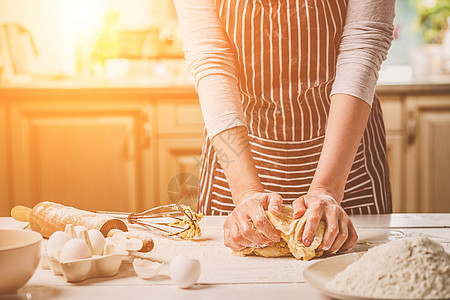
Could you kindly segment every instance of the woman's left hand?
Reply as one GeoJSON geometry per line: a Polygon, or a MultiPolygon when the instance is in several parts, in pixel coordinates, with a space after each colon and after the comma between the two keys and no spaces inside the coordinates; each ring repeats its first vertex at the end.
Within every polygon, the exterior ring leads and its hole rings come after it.
{"type": "Polygon", "coordinates": [[[312,194],[308,194],[297,199],[292,204],[294,212],[294,219],[300,218],[305,212],[307,216],[305,228],[302,238],[304,244],[309,247],[313,240],[320,220],[324,220],[326,225],[322,243],[319,245],[318,250],[323,250],[326,255],[333,254],[339,251],[345,251],[349,249],[354,245],[358,238],[356,231],[351,220],[347,214],[339,204],[333,197],[325,194],[312,194]]]}

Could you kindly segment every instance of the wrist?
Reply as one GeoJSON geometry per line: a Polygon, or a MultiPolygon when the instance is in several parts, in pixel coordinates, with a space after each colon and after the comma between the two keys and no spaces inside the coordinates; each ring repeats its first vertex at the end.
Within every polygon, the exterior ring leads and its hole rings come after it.
{"type": "Polygon", "coordinates": [[[265,192],[263,187],[262,186],[257,186],[243,190],[237,193],[232,193],[233,195],[233,202],[234,202],[236,206],[240,204],[243,201],[247,199],[251,198],[256,195],[265,192]]]}
{"type": "Polygon", "coordinates": [[[329,198],[333,200],[335,202],[340,205],[340,203],[343,197],[344,191],[343,189],[335,189],[335,190],[321,186],[311,185],[307,193],[307,195],[311,196],[315,196],[319,198],[329,198]]]}

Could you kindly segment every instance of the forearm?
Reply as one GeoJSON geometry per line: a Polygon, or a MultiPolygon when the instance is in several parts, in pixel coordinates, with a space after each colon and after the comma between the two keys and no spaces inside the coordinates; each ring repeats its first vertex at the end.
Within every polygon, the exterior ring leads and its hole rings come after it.
{"type": "Polygon", "coordinates": [[[212,140],[215,151],[226,177],[232,193],[234,203],[237,205],[242,201],[246,194],[254,192],[263,192],[264,189],[258,176],[257,170],[251,154],[248,138],[248,133],[246,128],[242,126],[238,126],[226,130],[216,135],[212,140]]]}
{"type": "Polygon", "coordinates": [[[321,193],[331,194],[339,203],[342,199],[346,182],[353,163],[359,145],[367,123],[371,108],[367,103],[355,97],[344,94],[334,94],[332,98],[323,148],[313,180],[308,193],[314,194],[321,193]]]}

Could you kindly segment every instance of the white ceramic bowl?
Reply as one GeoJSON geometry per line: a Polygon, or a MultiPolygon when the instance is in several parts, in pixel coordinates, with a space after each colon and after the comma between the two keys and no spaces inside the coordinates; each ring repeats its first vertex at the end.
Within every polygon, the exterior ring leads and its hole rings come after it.
{"type": "Polygon", "coordinates": [[[41,247],[42,235],[36,232],[20,230],[12,230],[0,229],[0,294],[5,294],[14,293],[30,279],[38,266],[41,253],[41,247]]]}

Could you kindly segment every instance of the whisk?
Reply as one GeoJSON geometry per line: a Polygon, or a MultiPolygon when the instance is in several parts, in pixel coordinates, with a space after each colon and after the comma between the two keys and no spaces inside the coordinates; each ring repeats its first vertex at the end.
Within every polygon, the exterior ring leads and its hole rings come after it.
{"type": "Polygon", "coordinates": [[[201,236],[202,232],[199,223],[203,216],[203,213],[196,213],[188,206],[180,204],[169,204],[160,206],[138,213],[117,212],[105,211],[97,211],[97,213],[104,214],[124,220],[131,224],[135,224],[161,233],[165,236],[177,236],[186,239],[193,239],[201,236]]]}

